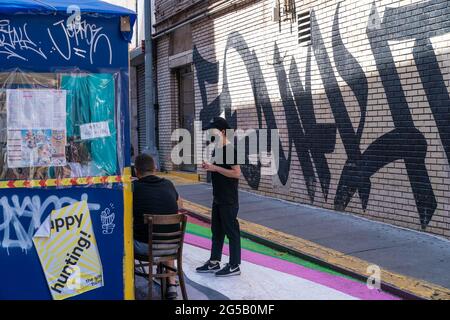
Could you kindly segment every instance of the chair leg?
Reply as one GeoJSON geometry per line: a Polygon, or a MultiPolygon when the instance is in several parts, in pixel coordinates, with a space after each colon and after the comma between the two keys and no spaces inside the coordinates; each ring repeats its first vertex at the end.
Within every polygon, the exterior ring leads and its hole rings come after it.
{"type": "MultiPolygon", "coordinates": [[[[160,278],[160,284],[161,300],[165,300],[165,295],[167,290],[166,285],[166,278],[160,278]]],[[[158,263],[158,272],[159,274],[163,274],[164,272],[164,266],[161,262],[159,265],[158,263]]]]}
{"type": "Polygon", "coordinates": [[[147,274],[144,266],[142,262],[143,261],[137,260],[138,262],[137,266],[135,263],[135,273],[142,273],[143,276],[144,274],[144,278],[146,274],[147,274]],[[141,271],[138,270],[139,267],[141,271]]]}
{"type": "Polygon", "coordinates": [[[149,271],[148,276],[149,274],[148,289],[148,300],[153,300],[153,267],[150,263],[149,267],[149,271]]]}
{"type": "Polygon", "coordinates": [[[177,258],[177,271],[179,279],[181,291],[182,291],[182,295],[184,300],[188,300],[188,298],[185,283],[183,270],[182,265],[182,260],[180,256],[178,260],[177,258]]]}
{"type": "Polygon", "coordinates": [[[146,271],[144,266],[142,262],[140,262],[140,267],[142,271],[143,274],[146,274],[146,271]]]}

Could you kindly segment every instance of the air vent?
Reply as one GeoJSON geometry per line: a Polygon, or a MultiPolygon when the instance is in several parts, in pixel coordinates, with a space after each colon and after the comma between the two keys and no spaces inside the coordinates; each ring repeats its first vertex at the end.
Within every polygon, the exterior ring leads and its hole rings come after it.
{"type": "Polygon", "coordinates": [[[310,10],[303,12],[298,15],[298,40],[300,45],[306,46],[311,44],[311,29],[310,10]]]}

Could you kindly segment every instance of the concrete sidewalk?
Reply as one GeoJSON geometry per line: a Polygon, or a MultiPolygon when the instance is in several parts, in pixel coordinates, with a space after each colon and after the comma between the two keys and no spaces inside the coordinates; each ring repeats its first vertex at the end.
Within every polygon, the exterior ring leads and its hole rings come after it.
{"type": "MultiPolygon", "coordinates": [[[[450,299],[450,241],[423,233],[408,230],[342,213],[304,205],[297,204],[257,195],[248,192],[240,191],[240,210],[239,217],[244,225],[244,229],[276,243],[330,263],[347,270],[368,276],[367,265],[376,264],[382,269],[382,282],[418,296],[430,299],[450,299]]],[[[184,183],[177,183],[177,188],[182,198],[188,201],[187,206],[189,211],[196,211],[207,215],[212,202],[212,189],[210,185],[202,183],[194,183],[188,184],[184,183]]]]}

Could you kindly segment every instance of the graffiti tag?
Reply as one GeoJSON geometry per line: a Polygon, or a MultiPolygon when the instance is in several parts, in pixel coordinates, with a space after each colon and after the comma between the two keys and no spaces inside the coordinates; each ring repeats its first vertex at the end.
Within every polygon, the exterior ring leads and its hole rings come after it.
{"type": "Polygon", "coordinates": [[[53,24],[53,26],[47,29],[48,34],[55,50],[66,60],[68,61],[72,58],[72,54],[82,58],[89,57],[91,65],[93,64],[95,55],[101,43],[106,46],[109,53],[109,64],[112,64],[112,46],[109,37],[104,33],[102,33],[103,27],[98,27],[94,24],[87,23],[86,20],[79,22],[72,22],[76,23],[76,27],[66,24],[64,19],[53,24]],[[58,42],[54,36],[54,29],[58,29],[63,32],[63,40],[58,42]],[[82,44],[87,45],[89,49],[89,52],[81,48],[82,44]]]}
{"type": "Polygon", "coordinates": [[[6,197],[0,198],[0,213],[3,213],[3,217],[0,221],[0,231],[3,231],[3,237],[1,240],[0,246],[7,250],[11,248],[20,248],[25,252],[33,247],[32,238],[35,232],[41,225],[43,215],[50,210],[57,210],[74,203],[80,201],[84,201],[88,202],[89,210],[94,211],[100,210],[100,204],[89,203],[87,194],[82,194],[81,200],[77,200],[69,197],[64,197],[60,198],[56,196],[51,196],[43,201],[39,196],[25,197],[21,202],[16,194],[10,198],[6,197]],[[23,224],[28,220],[28,225],[23,224]],[[14,238],[12,232],[16,233],[14,238]]]}
{"type": "Polygon", "coordinates": [[[28,51],[34,52],[46,60],[47,58],[40,47],[29,37],[27,30],[27,23],[25,23],[20,27],[12,26],[9,20],[0,20],[0,54],[6,55],[7,59],[13,58],[17,58],[25,61],[29,60],[22,54],[28,51]]]}

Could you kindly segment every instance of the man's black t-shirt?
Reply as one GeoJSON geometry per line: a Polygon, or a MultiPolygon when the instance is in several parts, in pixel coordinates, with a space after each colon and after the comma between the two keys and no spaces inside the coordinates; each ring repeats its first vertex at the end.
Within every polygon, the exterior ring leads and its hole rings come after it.
{"type": "MultiPolygon", "coordinates": [[[[144,223],[144,214],[159,215],[177,214],[178,210],[178,206],[177,201],[179,196],[172,182],[166,179],[151,175],[138,180],[133,183],[133,193],[134,239],[140,242],[148,243],[148,225],[144,223]]],[[[179,227],[176,225],[164,226],[154,227],[153,231],[157,233],[166,233],[179,231],[179,227]]]]}
{"type": "MultiPolygon", "coordinates": [[[[238,205],[238,189],[239,179],[231,178],[225,176],[221,174],[216,172],[212,172],[211,175],[213,190],[213,200],[215,204],[224,205],[238,205]]],[[[232,166],[238,165],[237,154],[236,149],[230,144],[228,144],[223,147],[215,149],[213,153],[215,160],[213,164],[226,169],[231,169],[232,166]]]]}

